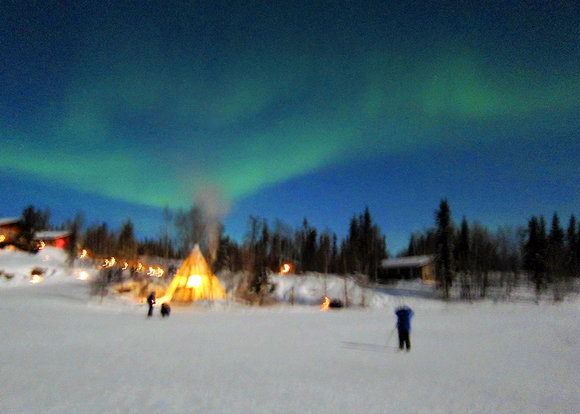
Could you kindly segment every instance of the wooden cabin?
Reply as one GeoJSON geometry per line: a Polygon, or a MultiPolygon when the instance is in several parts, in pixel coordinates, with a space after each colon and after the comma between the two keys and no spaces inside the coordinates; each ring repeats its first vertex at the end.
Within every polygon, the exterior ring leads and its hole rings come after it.
{"type": "Polygon", "coordinates": [[[8,243],[16,239],[16,236],[20,233],[22,229],[21,224],[21,218],[0,218],[0,242],[8,243]]]}
{"type": "Polygon", "coordinates": [[[431,255],[422,255],[420,256],[409,256],[383,260],[381,264],[386,274],[386,279],[415,279],[420,278],[425,282],[435,282],[435,266],[434,264],[435,256],[431,255]]]}
{"type": "Polygon", "coordinates": [[[42,231],[35,233],[33,238],[35,241],[42,242],[47,246],[51,246],[59,248],[64,248],[68,246],[70,242],[71,236],[71,231],[42,231]]]}

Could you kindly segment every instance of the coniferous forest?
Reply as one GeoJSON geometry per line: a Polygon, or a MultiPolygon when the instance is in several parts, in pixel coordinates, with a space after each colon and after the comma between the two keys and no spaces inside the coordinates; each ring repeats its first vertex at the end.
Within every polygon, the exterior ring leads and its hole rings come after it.
{"type": "MultiPolygon", "coordinates": [[[[249,216],[245,238],[238,242],[225,234],[224,226],[197,204],[189,209],[172,211],[165,207],[163,214],[165,230],[156,237],[138,240],[135,235],[136,231],[131,220],[125,221],[120,228],[109,228],[106,222],[85,226],[83,215],[78,214],[72,219],[58,225],[51,223],[49,209],[38,210],[32,205],[23,210],[21,218],[22,228],[21,240],[30,241],[31,235],[40,230],[67,230],[71,232],[71,242],[68,247],[71,259],[82,249],[90,251],[93,256],[102,258],[115,257],[132,260],[145,256],[167,261],[184,259],[195,243],[199,244],[214,271],[246,272],[250,288],[258,293],[267,282],[267,274],[279,271],[283,263],[291,263],[293,273],[315,272],[353,276],[370,283],[389,283],[393,281],[381,266],[381,262],[389,257],[387,240],[368,209],[350,219],[347,235],[340,239],[330,230],[318,231],[305,217],[300,228],[292,228],[279,220],[271,222],[259,217],[249,216]]],[[[434,259],[437,286],[444,298],[456,297],[468,300],[486,297],[490,289],[502,289],[507,297],[514,287],[525,285],[533,288],[538,295],[549,290],[554,293],[554,299],[561,300],[580,275],[580,226],[572,214],[566,225],[562,224],[558,213],[554,213],[549,222],[542,216],[532,216],[519,227],[500,227],[492,231],[476,221],[469,222],[464,216],[458,224],[453,219],[449,202],[445,198],[434,212],[432,228],[410,235],[408,246],[399,256],[431,255],[434,259]]]]}

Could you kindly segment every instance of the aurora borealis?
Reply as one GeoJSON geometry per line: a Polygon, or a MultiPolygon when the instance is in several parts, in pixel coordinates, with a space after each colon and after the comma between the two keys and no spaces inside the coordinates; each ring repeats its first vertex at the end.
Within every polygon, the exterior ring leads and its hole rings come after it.
{"type": "Polygon", "coordinates": [[[227,233],[242,234],[249,214],[299,225],[304,216],[321,229],[345,232],[351,217],[368,206],[391,246],[401,248],[411,233],[431,224],[439,199],[448,197],[456,220],[463,216],[489,225],[524,224],[529,215],[559,213],[563,216],[578,212],[580,135],[580,7],[572,1],[490,1],[482,2],[338,1],[0,1],[0,193],[0,216],[18,215],[25,205],[49,206],[54,216],[63,208],[86,211],[93,219],[111,221],[129,218],[155,232],[164,206],[183,209],[208,188],[219,193],[230,210],[224,218],[227,233]]]}

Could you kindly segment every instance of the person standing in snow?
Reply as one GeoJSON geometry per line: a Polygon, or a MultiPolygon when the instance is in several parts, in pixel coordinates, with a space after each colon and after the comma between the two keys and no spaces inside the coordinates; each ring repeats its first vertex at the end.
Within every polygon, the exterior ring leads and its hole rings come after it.
{"type": "Polygon", "coordinates": [[[411,319],[414,313],[410,307],[404,305],[396,308],[395,313],[397,317],[397,327],[399,339],[399,349],[402,350],[406,347],[406,351],[410,351],[411,347],[410,337],[411,325],[411,319]]]}
{"type": "Polygon", "coordinates": [[[153,290],[147,298],[147,302],[149,307],[147,316],[148,318],[152,316],[153,314],[153,305],[154,305],[156,300],[155,296],[155,292],[153,290]]]}

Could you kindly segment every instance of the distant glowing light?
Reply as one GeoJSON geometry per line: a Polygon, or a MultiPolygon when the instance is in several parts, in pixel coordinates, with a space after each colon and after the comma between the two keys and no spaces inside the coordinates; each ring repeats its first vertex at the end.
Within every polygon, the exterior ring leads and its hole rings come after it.
{"type": "Polygon", "coordinates": [[[77,279],[80,280],[88,280],[90,277],[89,273],[85,271],[81,271],[78,276],[77,279]]]}
{"type": "Polygon", "coordinates": [[[40,241],[39,244],[39,250],[41,250],[45,248],[46,246],[45,242],[44,241],[40,241]]]}
{"type": "Polygon", "coordinates": [[[201,286],[202,282],[202,277],[199,275],[192,275],[188,278],[186,286],[187,288],[191,288],[195,287],[196,288],[201,286]]]}
{"type": "Polygon", "coordinates": [[[0,242],[4,242],[6,240],[6,236],[3,234],[1,235],[0,236],[0,242]]]}
{"type": "Polygon", "coordinates": [[[34,275],[31,275],[30,283],[35,284],[37,284],[43,281],[43,277],[41,275],[37,274],[32,274],[34,275]]]}
{"type": "Polygon", "coordinates": [[[66,243],[66,241],[64,239],[60,238],[58,239],[57,239],[55,243],[55,247],[56,247],[61,249],[65,247],[66,243]]]}
{"type": "Polygon", "coordinates": [[[85,249],[83,249],[80,255],[80,258],[86,258],[88,255],[88,251],[85,249]]]}
{"type": "Polygon", "coordinates": [[[280,272],[283,274],[286,274],[290,272],[292,268],[292,265],[289,263],[284,263],[281,268],[280,272]]]}
{"type": "Polygon", "coordinates": [[[330,305],[330,299],[327,297],[325,297],[323,302],[321,306],[321,311],[327,311],[329,309],[330,305]]]}
{"type": "Polygon", "coordinates": [[[115,257],[111,257],[110,259],[105,259],[103,266],[104,267],[108,268],[112,267],[116,264],[116,260],[115,257]]]}
{"type": "Polygon", "coordinates": [[[159,267],[153,268],[155,267],[150,266],[148,271],[147,274],[148,276],[152,276],[160,278],[163,276],[164,272],[165,271],[161,268],[159,267]]]}
{"type": "Polygon", "coordinates": [[[129,266],[127,262],[124,262],[122,269],[122,270],[126,270],[128,267],[129,266]]]}

